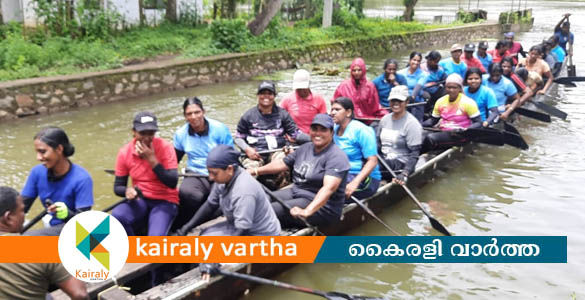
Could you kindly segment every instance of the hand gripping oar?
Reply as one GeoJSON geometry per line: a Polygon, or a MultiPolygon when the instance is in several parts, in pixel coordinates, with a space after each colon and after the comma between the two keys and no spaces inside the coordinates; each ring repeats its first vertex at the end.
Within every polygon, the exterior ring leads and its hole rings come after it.
{"type": "MultiPolygon", "coordinates": [[[[36,216],[21,229],[20,234],[22,234],[28,230],[41,220],[44,216],[48,214],[46,206],[41,213],[40,213],[36,216]]],[[[46,199],[45,202],[46,205],[49,206],[53,204],[53,203],[50,199],[46,199]]]]}
{"type": "Polygon", "coordinates": [[[264,278],[251,275],[228,271],[218,268],[217,273],[221,275],[228,276],[257,283],[296,291],[316,295],[322,297],[326,299],[335,300],[353,300],[382,299],[378,298],[359,296],[351,295],[339,292],[334,291],[328,292],[297,286],[279,281],[266,279],[264,278]]]}
{"type": "Polygon", "coordinates": [[[373,211],[364,204],[358,199],[354,196],[350,196],[351,200],[354,202],[370,215],[370,216],[376,220],[390,231],[396,236],[400,236],[400,234],[375,215],[373,211]]]}
{"type": "MultiPolygon", "coordinates": [[[[426,210],[406,185],[401,185],[410,197],[429,219],[433,228],[438,231],[447,236],[451,236],[447,229],[426,210]]],[[[378,159],[382,164],[390,173],[396,179],[396,173],[392,170],[381,156],[377,154],[378,159]]]]}

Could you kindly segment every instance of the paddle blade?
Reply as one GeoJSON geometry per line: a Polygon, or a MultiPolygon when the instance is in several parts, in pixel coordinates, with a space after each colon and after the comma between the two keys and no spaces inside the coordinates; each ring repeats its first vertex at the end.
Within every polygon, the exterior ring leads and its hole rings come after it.
{"type": "Polygon", "coordinates": [[[433,228],[441,233],[446,236],[451,236],[451,235],[447,229],[438,221],[433,217],[429,216],[428,217],[429,219],[433,228]]]}
{"type": "Polygon", "coordinates": [[[505,144],[524,150],[527,150],[529,147],[525,140],[524,141],[523,137],[518,134],[517,134],[510,132],[504,131],[503,134],[505,144]]]}
{"type": "Polygon", "coordinates": [[[384,298],[374,297],[367,297],[363,296],[349,295],[344,293],[336,292],[327,292],[324,297],[327,299],[334,300],[381,300],[384,298]]]}
{"type": "Polygon", "coordinates": [[[568,114],[554,107],[544,103],[536,101],[532,101],[533,104],[538,108],[546,112],[551,115],[563,119],[561,120],[566,120],[568,114]]]}
{"type": "Polygon", "coordinates": [[[576,75],[576,69],[575,65],[571,65],[567,66],[567,72],[568,76],[575,77],[576,75]]]}
{"type": "Polygon", "coordinates": [[[550,123],[551,121],[550,115],[531,110],[520,107],[518,107],[513,111],[521,115],[531,118],[541,121],[545,122],[550,123]]]}

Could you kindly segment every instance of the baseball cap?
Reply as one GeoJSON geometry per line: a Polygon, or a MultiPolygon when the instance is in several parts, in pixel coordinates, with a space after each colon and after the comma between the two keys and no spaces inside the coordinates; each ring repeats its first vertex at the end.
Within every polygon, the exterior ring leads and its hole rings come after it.
{"type": "Polygon", "coordinates": [[[293,78],[293,88],[294,90],[299,89],[305,89],[309,88],[310,84],[310,74],[307,70],[301,69],[299,69],[294,73],[293,78]]]}
{"type": "Polygon", "coordinates": [[[274,94],[276,94],[276,90],[275,85],[272,81],[263,81],[259,84],[257,92],[259,95],[262,91],[267,90],[271,91],[274,94]]]}
{"type": "Polygon", "coordinates": [[[450,50],[452,52],[457,51],[461,51],[463,50],[461,46],[462,45],[455,43],[457,44],[453,44],[450,50]]]}
{"type": "Polygon", "coordinates": [[[394,100],[405,101],[407,100],[409,95],[408,88],[407,86],[403,85],[399,85],[394,87],[393,87],[389,95],[389,100],[394,100]]]}
{"type": "Polygon", "coordinates": [[[428,60],[432,60],[441,59],[441,54],[437,51],[436,50],[432,50],[427,54],[425,58],[428,60]]]}
{"type": "Polygon", "coordinates": [[[486,49],[489,48],[488,42],[486,41],[480,41],[478,45],[478,48],[486,49]]]}
{"type": "Polygon", "coordinates": [[[464,51],[468,52],[472,52],[475,51],[475,44],[471,43],[469,43],[465,45],[464,50],[464,51]]]}
{"type": "Polygon", "coordinates": [[[515,35],[514,32],[508,32],[504,34],[504,37],[509,38],[514,38],[515,35]]]}
{"type": "Polygon", "coordinates": [[[316,114],[311,124],[312,125],[320,125],[326,128],[331,129],[334,127],[334,123],[332,118],[327,114],[316,114]]]}
{"type": "Polygon", "coordinates": [[[158,131],[157,119],[155,115],[152,113],[147,111],[145,112],[140,112],[135,115],[133,122],[133,129],[138,132],[147,131],[158,131]]]}

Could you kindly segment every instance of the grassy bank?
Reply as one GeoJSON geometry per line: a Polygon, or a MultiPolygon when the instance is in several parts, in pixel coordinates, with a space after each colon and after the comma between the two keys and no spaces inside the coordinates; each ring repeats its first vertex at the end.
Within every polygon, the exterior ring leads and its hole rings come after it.
{"type": "Polygon", "coordinates": [[[73,39],[65,37],[48,37],[38,32],[24,32],[19,24],[4,25],[0,33],[2,37],[0,44],[0,81],[95,71],[116,68],[129,64],[171,55],[181,58],[192,58],[232,52],[247,52],[313,44],[359,37],[375,37],[387,34],[418,31],[440,27],[455,26],[460,24],[441,25],[426,25],[419,23],[408,23],[391,20],[370,18],[358,19],[349,15],[333,21],[335,26],[325,29],[319,28],[320,20],[316,18],[297,22],[294,26],[284,25],[277,17],[262,35],[255,37],[248,33],[244,20],[231,20],[215,22],[210,25],[196,27],[183,25],[165,24],[155,27],[137,27],[100,39],[73,39]]]}

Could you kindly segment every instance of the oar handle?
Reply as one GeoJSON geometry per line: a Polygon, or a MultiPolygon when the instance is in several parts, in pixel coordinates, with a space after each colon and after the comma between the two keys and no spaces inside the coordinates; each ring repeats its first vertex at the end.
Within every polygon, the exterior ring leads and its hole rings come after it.
{"type": "Polygon", "coordinates": [[[393,229],[376,215],[375,214],[371,209],[364,204],[358,199],[354,196],[350,196],[351,200],[353,201],[371,216],[395,235],[400,237],[400,233],[399,233],[393,229]]]}
{"type": "MultiPolygon", "coordinates": [[[[48,214],[47,209],[48,208],[44,207],[42,212],[40,213],[36,216],[26,225],[21,229],[20,234],[22,234],[28,230],[41,220],[44,216],[48,214]]],[[[48,207],[49,206],[53,204],[52,200],[46,198],[45,203],[48,207]]]]}

